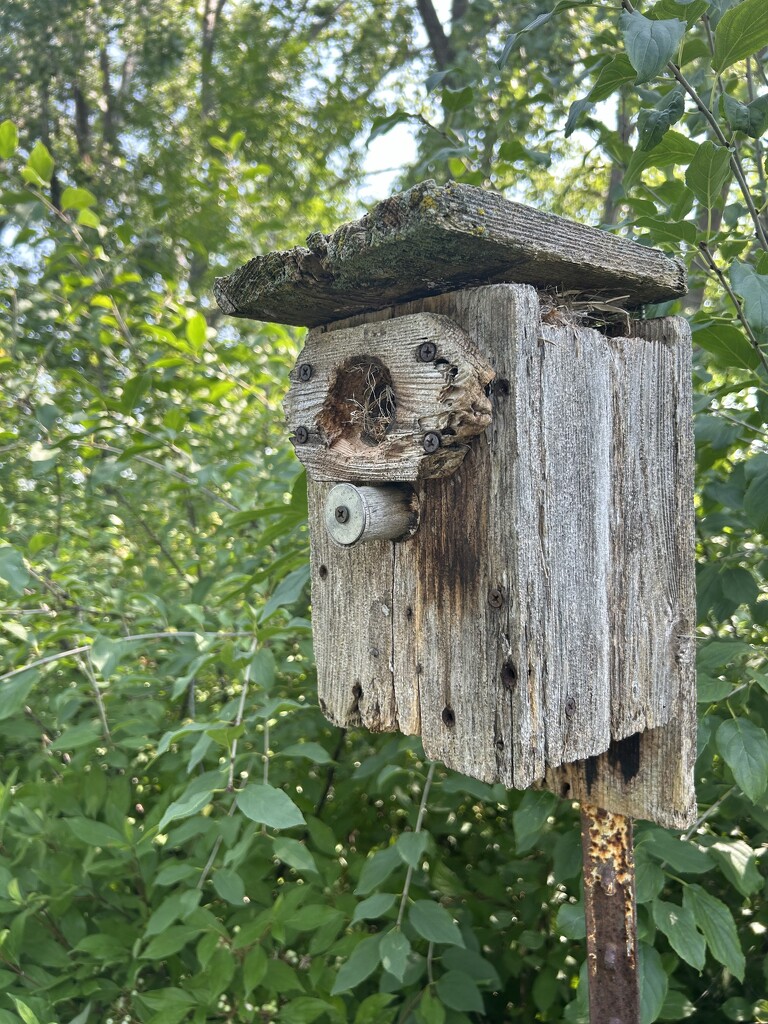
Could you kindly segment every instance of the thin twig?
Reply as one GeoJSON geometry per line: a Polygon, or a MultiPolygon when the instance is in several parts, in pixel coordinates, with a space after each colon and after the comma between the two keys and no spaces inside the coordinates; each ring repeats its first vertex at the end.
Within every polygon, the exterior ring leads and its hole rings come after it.
{"type": "Polygon", "coordinates": [[[703,824],[738,787],[734,785],[719,797],[694,823],[684,835],[682,838],[688,841],[703,824]]]}
{"type": "Polygon", "coordinates": [[[716,263],[712,254],[706,242],[700,242],[698,247],[708,266],[713,272],[733,303],[751,344],[759,358],[764,369],[768,372],[768,362],[760,344],[745,316],[741,301],[732,289],[726,277],[716,263]]]}
{"type": "MultiPolygon", "coordinates": [[[[427,802],[436,766],[436,762],[431,762],[424,786],[416,824],[414,832],[418,834],[421,830],[424,817],[426,812],[427,802]]],[[[400,929],[403,919],[409,891],[414,871],[413,867],[409,865],[404,885],[396,924],[396,928],[400,929]]]]}
{"type": "MultiPolygon", "coordinates": [[[[252,631],[233,631],[229,632],[217,631],[203,631],[173,631],[139,634],[132,634],[111,638],[112,642],[128,642],[158,639],[177,639],[201,636],[206,637],[217,637],[223,639],[240,636],[252,636],[252,631]]],[[[33,661],[10,671],[0,676],[0,682],[22,673],[71,656],[76,656],[92,649],[93,643],[89,643],[33,661]]]]}
{"type": "MultiPolygon", "coordinates": [[[[258,639],[254,638],[251,645],[249,653],[249,659],[244,671],[240,699],[234,723],[234,727],[238,727],[242,722],[251,676],[251,669],[253,657],[255,653],[258,639]]],[[[227,790],[231,792],[234,790],[234,772],[236,755],[238,742],[235,736],[231,746],[230,754],[229,777],[227,790]]]]}
{"type": "Polygon", "coordinates": [[[78,657],[78,661],[84,673],[88,678],[95,696],[103,731],[105,741],[112,746],[112,738],[107,719],[105,705],[93,670],[91,658],[91,650],[86,653],[85,659],[78,657]]]}

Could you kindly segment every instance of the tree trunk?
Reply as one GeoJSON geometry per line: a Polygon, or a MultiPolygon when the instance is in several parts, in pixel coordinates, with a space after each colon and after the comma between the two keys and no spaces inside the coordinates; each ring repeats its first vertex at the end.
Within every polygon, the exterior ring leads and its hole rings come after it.
{"type": "Polygon", "coordinates": [[[454,59],[454,54],[449,37],[446,34],[433,5],[432,0],[417,0],[417,7],[427,34],[430,46],[437,68],[442,71],[450,67],[454,59]]]}

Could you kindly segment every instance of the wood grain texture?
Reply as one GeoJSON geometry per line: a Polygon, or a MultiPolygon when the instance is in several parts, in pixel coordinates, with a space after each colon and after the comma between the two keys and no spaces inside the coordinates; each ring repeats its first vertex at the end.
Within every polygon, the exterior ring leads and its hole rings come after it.
{"type": "MultiPolygon", "coordinates": [[[[668,320],[637,324],[634,338],[616,339],[574,324],[568,310],[542,324],[535,290],[523,285],[494,285],[417,300],[373,314],[376,320],[426,311],[449,315],[470,337],[495,371],[492,422],[451,478],[417,482],[421,522],[416,535],[402,543],[361,545],[339,555],[316,527],[326,484],[310,483],[314,620],[321,696],[334,722],[421,734],[427,754],[473,777],[523,788],[542,778],[558,793],[600,804],[609,810],[677,825],[687,820],[693,803],[692,486],[689,385],[690,336],[683,321],[668,320]],[[320,556],[336,583],[328,589],[317,579],[320,556]],[[389,671],[369,653],[372,645],[381,652],[389,642],[389,671]],[[657,727],[640,738],[630,734],[649,725],[657,727]]],[[[317,332],[332,348],[335,330],[317,332]]]]}
{"type": "Polygon", "coordinates": [[[625,576],[621,589],[614,588],[624,599],[615,609],[612,626],[615,632],[612,718],[626,717],[620,729],[631,727],[633,713],[637,722],[658,720],[663,702],[668,701],[669,717],[665,724],[614,741],[606,754],[548,771],[547,784],[563,796],[592,803],[628,816],[649,819],[670,828],[687,828],[695,819],[694,767],[696,756],[696,730],[694,526],[694,456],[691,414],[691,346],[689,325],[681,318],[666,318],[632,324],[638,340],[617,339],[615,344],[645,372],[642,381],[633,376],[639,390],[655,377],[659,396],[626,415],[631,423],[638,415],[643,423],[636,423],[640,443],[632,459],[623,440],[623,471],[617,485],[625,490],[624,521],[617,526],[614,543],[624,542],[625,576]],[[662,506],[650,509],[641,489],[643,473],[657,477],[648,483],[650,494],[668,496],[662,506]],[[660,708],[654,708],[647,696],[656,691],[660,708]],[[637,683],[641,683],[646,702],[638,698],[637,683]],[[662,440],[666,421],[667,444],[662,440]],[[648,643],[652,633],[657,644],[648,643]]]}
{"type": "Polygon", "coordinates": [[[392,563],[392,541],[375,541],[350,548],[340,547],[331,540],[323,525],[324,505],[332,484],[312,482],[308,484],[308,519],[313,526],[310,530],[310,547],[315,658],[317,667],[320,710],[338,726],[364,726],[373,731],[392,731],[398,728],[393,666],[392,563]]]}
{"type": "Polygon", "coordinates": [[[316,231],[307,241],[307,246],[257,257],[227,277],[217,279],[214,291],[222,311],[231,315],[298,325],[316,326],[418,297],[489,282],[512,281],[600,292],[607,297],[623,296],[629,306],[673,298],[687,291],[683,263],[660,252],[568,220],[511,202],[491,191],[452,182],[442,187],[429,180],[376,205],[362,220],[342,226],[327,237],[316,231]]]}
{"type": "Polygon", "coordinates": [[[494,375],[467,336],[451,319],[430,313],[419,313],[379,323],[369,323],[337,330],[330,348],[325,335],[311,332],[291,376],[291,384],[284,406],[296,453],[312,479],[332,481],[401,482],[450,475],[465,457],[468,441],[485,429],[490,421],[491,404],[484,391],[494,375]],[[428,433],[434,434],[438,448],[425,451],[424,440],[428,433]],[[419,353],[424,345],[434,348],[433,359],[419,359],[419,353]],[[302,379],[302,368],[312,368],[308,381],[302,379]],[[298,431],[303,427],[306,432],[297,444],[298,431]]]}

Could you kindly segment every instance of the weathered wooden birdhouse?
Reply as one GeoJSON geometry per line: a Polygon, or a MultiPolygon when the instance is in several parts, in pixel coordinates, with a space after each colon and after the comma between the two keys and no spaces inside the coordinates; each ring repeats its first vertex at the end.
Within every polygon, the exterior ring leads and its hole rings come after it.
{"type": "Polygon", "coordinates": [[[657,251],[511,202],[476,187],[426,182],[381,203],[358,222],[309,238],[307,247],[260,256],[217,284],[218,303],[227,314],[310,327],[284,403],[291,438],[308,475],[314,637],[321,709],[335,724],[421,735],[426,755],[475,778],[521,788],[544,782],[557,792],[620,813],[683,827],[694,809],[693,456],[690,418],[690,333],[683,318],[642,319],[641,306],[685,294],[683,266],[657,251]]]}

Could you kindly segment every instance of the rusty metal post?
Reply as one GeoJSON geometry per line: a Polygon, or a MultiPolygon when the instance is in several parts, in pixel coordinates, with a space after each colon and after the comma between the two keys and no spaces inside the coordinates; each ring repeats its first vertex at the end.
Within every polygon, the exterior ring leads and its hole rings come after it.
{"type": "Polygon", "coordinates": [[[585,914],[586,918],[590,1024],[639,1024],[640,1016],[635,880],[632,819],[583,803],[581,816],[585,914]]]}

